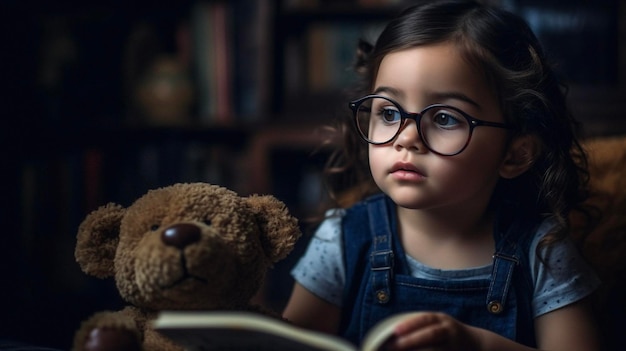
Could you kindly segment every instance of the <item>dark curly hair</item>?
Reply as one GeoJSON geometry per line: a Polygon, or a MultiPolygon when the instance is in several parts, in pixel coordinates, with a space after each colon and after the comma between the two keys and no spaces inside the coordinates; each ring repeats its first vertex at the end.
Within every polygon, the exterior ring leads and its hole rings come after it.
{"type": "MultiPolygon", "coordinates": [[[[499,103],[506,121],[516,127],[509,139],[528,134],[536,136],[540,144],[540,151],[530,170],[515,179],[500,181],[493,196],[492,205],[503,198],[516,199],[521,207],[535,215],[553,215],[561,226],[550,238],[556,240],[565,236],[569,227],[568,213],[585,200],[588,177],[586,156],[576,136],[579,126],[568,109],[565,96],[566,90],[551,67],[537,38],[523,19],[503,9],[473,1],[424,1],[406,9],[387,24],[374,45],[362,40],[358,46],[355,69],[360,79],[352,99],[372,92],[380,62],[389,53],[418,46],[449,42],[457,46],[462,57],[483,72],[499,103]]],[[[333,151],[325,168],[325,180],[333,199],[337,200],[334,205],[345,206],[378,190],[373,183],[368,167],[367,144],[360,139],[353,126],[352,115],[347,115],[334,126],[333,151]]]]}

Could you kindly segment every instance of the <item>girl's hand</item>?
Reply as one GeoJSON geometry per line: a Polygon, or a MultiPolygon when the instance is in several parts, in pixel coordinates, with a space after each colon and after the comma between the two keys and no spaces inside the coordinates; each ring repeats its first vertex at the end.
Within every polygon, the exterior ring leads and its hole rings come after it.
{"type": "Polygon", "coordinates": [[[440,351],[476,351],[480,350],[480,330],[460,322],[448,315],[443,313],[433,312],[418,313],[410,319],[403,321],[396,327],[394,335],[386,350],[417,350],[440,351]]]}

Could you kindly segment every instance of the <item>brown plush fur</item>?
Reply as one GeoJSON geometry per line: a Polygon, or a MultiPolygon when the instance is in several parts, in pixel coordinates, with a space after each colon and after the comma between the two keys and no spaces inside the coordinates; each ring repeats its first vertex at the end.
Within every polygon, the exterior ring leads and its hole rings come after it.
{"type": "Polygon", "coordinates": [[[603,285],[599,293],[600,301],[615,289],[626,289],[626,141],[626,136],[605,137],[588,140],[583,145],[589,156],[590,182],[591,193],[587,203],[596,217],[594,220],[597,225],[590,230],[582,224],[580,213],[573,213],[574,234],[576,239],[582,240],[583,253],[602,279],[603,285]]]}
{"type": "Polygon", "coordinates": [[[75,335],[74,350],[85,350],[85,343],[92,338],[94,329],[121,330],[143,343],[143,350],[182,350],[150,328],[150,322],[160,310],[246,310],[267,313],[262,308],[250,305],[250,300],[258,291],[269,267],[286,256],[292,249],[300,234],[297,220],[289,214],[284,204],[272,196],[260,196],[240,197],[229,189],[204,183],[174,185],[149,191],[128,208],[115,204],[103,206],[88,215],[79,227],[75,253],[76,259],[85,273],[101,278],[114,277],[120,294],[131,305],[119,312],[99,312],[83,323],[75,335]],[[177,233],[175,238],[168,240],[166,233],[177,233]],[[195,234],[188,234],[190,227],[195,234]]]}

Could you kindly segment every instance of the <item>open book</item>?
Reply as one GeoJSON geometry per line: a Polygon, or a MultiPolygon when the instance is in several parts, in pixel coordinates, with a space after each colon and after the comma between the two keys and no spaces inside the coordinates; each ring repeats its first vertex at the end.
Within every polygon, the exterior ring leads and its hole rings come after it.
{"type": "Polygon", "coordinates": [[[297,327],[280,320],[258,314],[243,312],[219,312],[163,311],[153,323],[154,329],[173,340],[188,351],[215,350],[277,351],[286,350],[309,351],[372,351],[379,350],[384,343],[389,339],[397,322],[411,313],[399,314],[383,320],[370,330],[363,342],[362,348],[358,348],[347,341],[336,336],[312,331],[297,327]]]}

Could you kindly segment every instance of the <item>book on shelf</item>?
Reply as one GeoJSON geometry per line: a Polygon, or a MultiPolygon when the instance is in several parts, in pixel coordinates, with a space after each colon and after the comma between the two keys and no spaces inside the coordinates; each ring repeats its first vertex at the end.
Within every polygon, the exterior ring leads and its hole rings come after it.
{"type": "Polygon", "coordinates": [[[261,121],[264,111],[268,111],[269,103],[273,93],[272,82],[274,75],[271,63],[273,44],[273,34],[272,30],[274,19],[272,15],[274,8],[273,0],[238,0],[228,2],[233,5],[231,9],[232,19],[231,28],[233,36],[233,54],[234,58],[232,63],[233,83],[232,81],[234,111],[238,122],[256,122],[261,121]]]}
{"type": "Polygon", "coordinates": [[[199,113],[204,122],[208,124],[227,124],[232,116],[232,68],[229,63],[232,59],[233,42],[230,30],[232,19],[229,4],[221,2],[198,2],[193,7],[191,17],[191,23],[193,42],[194,65],[197,82],[197,97],[199,113]]]}
{"type": "Polygon", "coordinates": [[[173,340],[180,345],[187,351],[214,350],[259,350],[276,351],[287,350],[310,351],[370,351],[381,350],[387,341],[392,337],[394,329],[398,322],[418,312],[403,313],[388,317],[377,324],[369,331],[359,347],[337,336],[309,330],[295,326],[285,321],[256,313],[224,311],[163,311],[153,323],[154,329],[173,340]]]}
{"type": "Polygon", "coordinates": [[[242,121],[252,122],[261,117],[271,89],[267,88],[271,78],[271,70],[268,70],[269,59],[271,16],[272,5],[270,0],[233,0],[229,1],[198,1],[191,7],[190,20],[191,51],[196,88],[195,95],[198,113],[203,123],[228,125],[242,121]]]}
{"type": "Polygon", "coordinates": [[[356,75],[353,68],[359,40],[363,39],[373,43],[381,31],[385,22],[381,20],[377,21],[338,23],[331,23],[323,22],[311,24],[306,33],[307,39],[306,58],[288,57],[287,60],[298,60],[298,62],[308,62],[307,68],[308,76],[308,90],[312,92],[335,91],[351,86],[356,83],[356,75]]]}

